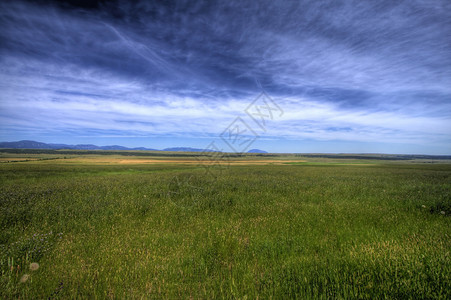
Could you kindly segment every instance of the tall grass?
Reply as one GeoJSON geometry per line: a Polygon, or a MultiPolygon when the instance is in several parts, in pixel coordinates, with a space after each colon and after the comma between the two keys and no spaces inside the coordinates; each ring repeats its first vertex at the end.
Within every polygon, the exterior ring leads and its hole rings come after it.
{"type": "Polygon", "coordinates": [[[287,298],[426,298],[451,299],[451,238],[451,165],[395,165],[356,166],[320,165],[232,166],[215,179],[206,175],[200,167],[175,165],[117,166],[29,163],[1,164],[0,207],[0,298],[287,298]],[[39,269],[31,272],[30,265],[33,261],[39,263],[39,269]],[[20,282],[25,274],[29,275],[28,281],[20,282]]]}

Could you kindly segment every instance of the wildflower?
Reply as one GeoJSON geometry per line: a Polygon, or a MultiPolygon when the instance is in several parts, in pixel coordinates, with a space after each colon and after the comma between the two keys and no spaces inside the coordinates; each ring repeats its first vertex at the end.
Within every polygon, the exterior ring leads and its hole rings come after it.
{"type": "Polygon", "coordinates": [[[35,262],[34,262],[30,264],[30,269],[31,271],[35,271],[39,268],[39,264],[35,262]]]}
{"type": "Polygon", "coordinates": [[[445,215],[445,211],[443,211],[439,212],[443,215],[445,215]]]}
{"type": "Polygon", "coordinates": [[[23,283],[24,283],[29,279],[30,275],[29,274],[25,274],[21,277],[20,282],[23,283]]]}
{"type": "Polygon", "coordinates": [[[426,208],[426,206],[424,205],[422,205],[422,208],[426,208]]]}

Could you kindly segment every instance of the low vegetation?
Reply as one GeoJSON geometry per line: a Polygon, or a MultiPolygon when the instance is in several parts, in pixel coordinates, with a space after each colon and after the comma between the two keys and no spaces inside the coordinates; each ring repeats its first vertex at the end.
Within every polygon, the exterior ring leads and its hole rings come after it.
{"type": "Polygon", "coordinates": [[[212,175],[196,164],[109,164],[70,163],[68,159],[0,163],[0,298],[245,298],[342,298],[451,299],[451,179],[451,164],[386,163],[379,161],[369,164],[328,164],[326,159],[321,163],[310,163],[267,165],[233,165],[212,175]]]}

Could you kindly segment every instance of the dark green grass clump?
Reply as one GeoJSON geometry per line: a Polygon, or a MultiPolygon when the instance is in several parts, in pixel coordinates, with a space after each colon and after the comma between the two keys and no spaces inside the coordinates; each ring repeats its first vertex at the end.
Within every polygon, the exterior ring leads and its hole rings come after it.
{"type": "Polygon", "coordinates": [[[450,210],[451,170],[450,165],[428,165],[398,164],[367,166],[318,165],[234,166],[224,170],[215,178],[207,175],[202,168],[191,166],[99,166],[32,163],[21,164],[3,164],[0,178],[0,298],[258,298],[394,298],[398,299],[451,298],[451,225],[450,210]],[[30,262],[39,262],[39,270],[29,271],[30,262]]]}

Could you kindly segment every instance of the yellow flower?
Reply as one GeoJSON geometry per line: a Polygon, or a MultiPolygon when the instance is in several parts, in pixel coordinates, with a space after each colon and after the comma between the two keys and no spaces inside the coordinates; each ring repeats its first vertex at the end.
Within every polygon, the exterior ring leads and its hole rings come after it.
{"type": "Polygon", "coordinates": [[[30,275],[29,274],[25,274],[21,277],[20,282],[23,283],[24,283],[29,279],[30,275]]]}
{"type": "Polygon", "coordinates": [[[31,271],[35,271],[39,268],[39,264],[35,262],[34,262],[30,264],[30,269],[31,271]]]}

